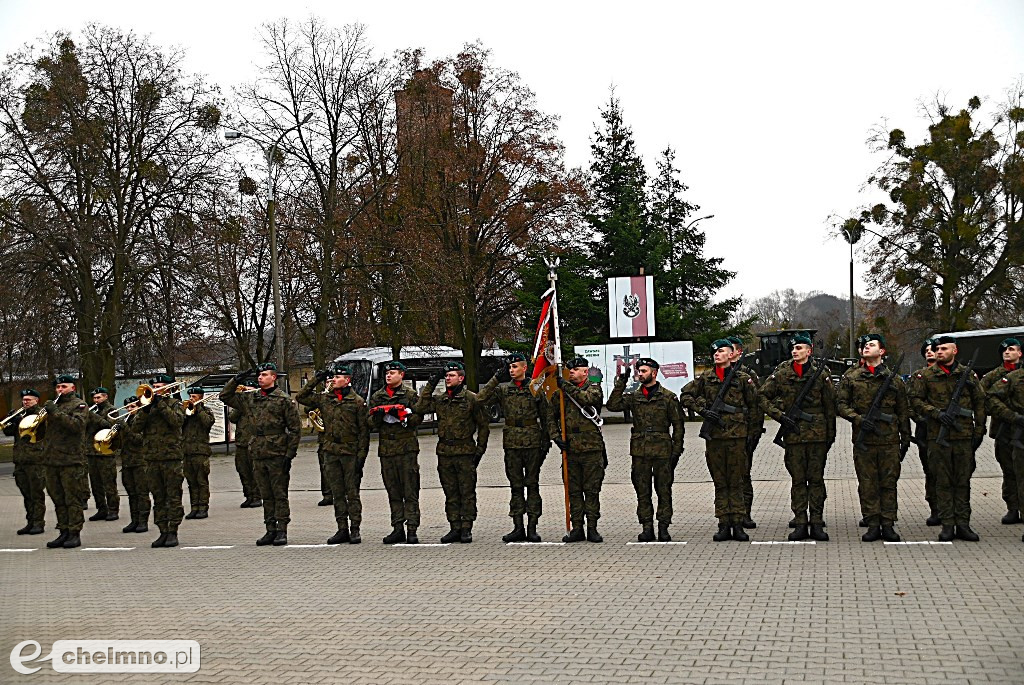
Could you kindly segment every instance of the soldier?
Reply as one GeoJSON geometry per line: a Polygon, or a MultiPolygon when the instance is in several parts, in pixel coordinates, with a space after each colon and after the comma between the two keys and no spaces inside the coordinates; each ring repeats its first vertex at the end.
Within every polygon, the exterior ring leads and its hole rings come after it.
{"type": "Polygon", "coordinates": [[[600,493],[607,465],[607,456],[602,433],[598,422],[603,399],[602,386],[589,380],[589,361],[582,357],[574,357],[565,366],[569,375],[568,380],[559,374],[557,378],[558,390],[550,397],[549,416],[549,434],[552,440],[566,455],[571,531],[562,538],[563,542],[579,542],[585,539],[596,544],[604,541],[597,528],[600,515],[600,493]],[[587,521],[586,533],[582,530],[585,516],[587,521]],[[564,416],[565,439],[561,436],[564,416]]]}
{"type": "Polygon", "coordinates": [[[472,526],[477,516],[476,495],[477,468],[485,452],[489,433],[489,419],[484,405],[478,399],[476,393],[465,389],[465,371],[462,363],[451,361],[444,366],[445,391],[436,398],[432,394],[441,376],[434,375],[421,390],[415,410],[418,414],[436,413],[438,422],[438,440],[436,448],[439,478],[445,495],[445,513],[451,529],[441,539],[441,543],[472,543],[472,526]]]}
{"type": "Polygon", "coordinates": [[[94,449],[92,439],[97,431],[112,426],[107,416],[114,408],[110,401],[107,387],[96,387],[91,393],[93,404],[87,417],[87,424],[83,433],[84,447],[88,463],[88,477],[98,512],[89,517],[89,521],[113,521],[119,518],[119,497],[117,486],[116,458],[114,454],[106,455],[101,454],[94,449]]]}
{"type": "MultiPolygon", "coordinates": [[[[926,526],[941,526],[941,520],[938,515],[935,493],[935,482],[934,475],[928,464],[928,451],[927,418],[917,415],[911,403],[911,415],[915,423],[915,430],[914,437],[925,478],[925,498],[930,510],[929,516],[926,520],[926,526]]],[[[925,361],[926,366],[913,373],[912,377],[924,369],[929,368],[935,364],[935,353],[932,348],[933,338],[928,338],[922,343],[921,354],[925,361]]]]}
{"type": "Polygon", "coordinates": [[[47,412],[41,432],[42,451],[46,464],[46,489],[55,507],[59,534],[57,538],[47,543],[48,548],[74,548],[81,546],[80,533],[85,521],[80,502],[82,493],[81,484],[86,477],[87,462],[83,447],[83,435],[87,422],[87,405],[75,394],[76,380],[72,375],[57,375],[55,388],[56,400],[47,401],[43,408],[47,412]]]}
{"type": "Polygon", "coordinates": [[[610,411],[630,411],[633,418],[630,447],[632,461],[631,478],[637,497],[637,516],[642,529],[637,538],[639,542],[652,542],[655,538],[653,522],[655,514],[652,498],[652,483],[658,498],[658,542],[671,542],[669,530],[673,513],[672,500],[672,487],[675,469],[683,451],[684,425],[681,408],[676,395],[658,382],[657,378],[660,365],[656,360],[642,357],[634,363],[640,385],[638,389],[624,392],[630,373],[628,367],[615,381],[607,406],[610,411]]]}
{"type": "Polygon", "coordinates": [[[502,438],[505,457],[505,471],[511,487],[510,514],[514,524],[513,530],[501,538],[505,542],[540,542],[541,538],[537,532],[537,525],[542,512],[542,503],[539,485],[540,469],[551,443],[546,429],[547,409],[543,394],[533,395],[526,377],[527,359],[519,352],[509,355],[508,366],[509,382],[500,382],[503,369],[499,368],[477,395],[478,401],[485,405],[498,403],[506,420],[502,438]],[[524,514],[528,516],[527,525],[524,530],[524,514]]]}
{"type": "Polygon", "coordinates": [[[823,510],[827,494],[824,477],[827,454],[836,438],[836,399],[828,369],[824,369],[815,377],[816,369],[811,360],[814,344],[808,335],[798,334],[791,339],[790,346],[792,361],[782,362],[761,386],[762,410],[784,427],[785,465],[792,479],[791,494],[791,506],[794,513],[795,529],[787,538],[791,541],[800,541],[809,538],[818,541],[827,541],[829,537],[824,528],[823,510]],[[787,413],[812,377],[815,385],[805,394],[799,410],[806,416],[801,420],[793,419],[787,413]]]}
{"type": "MultiPolygon", "coordinates": [[[[17,486],[22,495],[26,514],[26,526],[16,531],[18,535],[34,535],[43,533],[45,525],[45,502],[46,470],[42,442],[31,442],[30,437],[19,438],[19,419],[14,419],[3,431],[5,435],[14,436],[13,455],[14,468],[13,475],[17,486]]],[[[38,414],[40,395],[36,390],[29,388],[21,390],[21,406],[24,411],[21,418],[38,414]]]]}
{"type": "MultiPolygon", "coordinates": [[[[745,512],[742,524],[744,529],[756,529],[756,523],[751,517],[753,497],[752,472],[753,455],[764,431],[764,417],[762,409],[758,406],[749,409],[754,413],[750,420],[752,433],[746,443],[748,465],[744,477],[743,496],[745,512]]],[[[733,344],[733,353],[730,361],[734,364],[742,364],[744,353],[744,344],[742,338],[730,335],[727,339],[733,344]]],[[[744,370],[753,381],[755,387],[760,388],[762,382],[754,369],[745,366],[744,370]]]]}
{"type": "Polygon", "coordinates": [[[712,343],[714,367],[701,374],[683,388],[680,400],[683,406],[700,414],[711,424],[706,442],[706,461],[715,486],[715,515],[718,520],[718,532],[712,536],[715,542],[731,540],[748,541],[749,537],[744,530],[746,511],[745,486],[750,452],[764,418],[760,414],[758,391],[754,380],[746,371],[737,369],[723,399],[726,406],[734,408],[733,412],[721,413],[712,406],[730,371],[734,354],[733,343],[727,339],[718,339],[712,343]]]}
{"type": "MultiPolygon", "coordinates": [[[[240,508],[262,508],[263,504],[255,478],[252,461],[248,451],[248,443],[251,437],[250,432],[249,421],[245,414],[239,409],[231,408],[228,414],[228,419],[235,427],[234,439],[235,443],[235,467],[238,474],[242,488],[244,501],[240,504],[240,508]]],[[[248,386],[240,383],[235,391],[242,394],[249,390],[248,386]]]]}
{"type": "MultiPolygon", "coordinates": [[[[999,418],[1004,427],[1004,432],[1010,432],[1010,443],[1013,450],[1013,465],[1015,474],[1024,474],[1024,368],[1018,368],[999,379],[993,386],[989,394],[989,404],[995,417],[999,418]]],[[[1024,502],[1024,478],[1017,477],[1016,481],[1018,502],[1024,502]]]]}
{"type": "MultiPolygon", "coordinates": [[[[121,475],[122,483],[128,496],[128,501],[132,521],[121,530],[125,533],[141,533],[148,532],[148,521],[152,505],[151,501],[143,446],[144,442],[143,435],[137,428],[138,418],[133,414],[125,418],[119,431],[120,439],[121,475]]],[[[130,396],[124,400],[124,407],[138,408],[138,397],[130,396]]]]}
{"type": "Polygon", "coordinates": [[[331,371],[323,370],[317,372],[314,382],[307,383],[296,398],[299,403],[319,411],[324,425],[322,445],[327,486],[334,495],[332,499],[338,531],[327,540],[327,544],[360,544],[361,538],[362,508],[359,489],[369,445],[369,424],[365,400],[351,389],[352,371],[347,365],[338,364],[331,371]],[[332,391],[328,394],[317,392],[318,386],[329,379],[332,391]]]}
{"type": "Polygon", "coordinates": [[[300,438],[301,424],[296,406],[286,392],[276,387],[277,369],[275,364],[267,362],[257,366],[259,390],[242,394],[236,393],[237,385],[252,372],[240,371],[222,390],[218,398],[226,405],[240,410],[249,423],[252,431],[247,449],[253,461],[254,473],[262,499],[266,533],[255,542],[259,546],[273,545],[278,546],[287,545],[287,527],[290,520],[290,509],[288,496],[291,462],[296,456],[300,438]]]}
{"type": "Polygon", "coordinates": [[[184,459],[183,466],[184,474],[188,484],[190,500],[190,511],[184,518],[191,519],[204,519],[208,517],[210,495],[209,482],[211,449],[209,440],[211,430],[216,420],[211,409],[202,403],[205,393],[201,387],[195,386],[188,389],[191,405],[184,410],[185,416],[182,430],[184,459]]]}
{"type": "Polygon", "coordinates": [[[968,370],[956,361],[957,345],[953,336],[940,336],[934,339],[933,348],[936,354],[936,364],[914,374],[911,381],[910,398],[916,414],[927,419],[928,445],[928,461],[935,478],[937,507],[942,526],[938,540],[945,542],[956,538],[968,541],[979,541],[979,536],[971,529],[970,482],[975,466],[975,453],[984,439],[986,420],[986,396],[975,373],[968,370]],[[964,372],[968,374],[956,413],[947,411],[959,379],[964,372]],[[940,430],[944,427],[947,433],[945,445],[939,444],[940,430]]]}
{"type": "MultiPolygon", "coordinates": [[[[1001,418],[994,414],[991,403],[986,409],[992,416],[990,435],[995,441],[995,457],[1003,473],[1002,490],[1002,497],[1007,507],[1007,512],[1001,519],[1002,524],[1009,525],[1023,522],[1020,513],[1021,503],[1018,497],[1017,477],[1014,467],[1011,439],[1013,431],[1013,425],[1007,425],[1001,418]]],[[[1021,342],[1015,338],[1007,338],[1000,343],[1000,349],[1002,364],[986,374],[980,381],[981,386],[988,396],[998,381],[1020,366],[1021,352],[1021,342]]]]}
{"type": "MultiPolygon", "coordinates": [[[[320,474],[320,488],[322,496],[321,500],[317,504],[320,506],[330,506],[334,504],[334,500],[326,472],[325,463],[325,453],[324,449],[326,438],[325,431],[316,430],[318,443],[317,452],[318,462],[320,474]]],[[[317,381],[313,386],[317,386],[323,381],[317,381]]],[[[326,372],[329,378],[332,375],[328,372],[326,372]]]]}
{"type": "Polygon", "coordinates": [[[371,395],[369,412],[373,430],[378,432],[378,455],[380,459],[382,478],[388,494],[391,520],[393,531],[382,540],[384,544],[406,543],[418,544],[417,528],[420,522],[419,496],[420,482],[418,458],[419,449],[416,428],[422,421],[422,415],[414,413],[412,409],[417,401],[415,391],[403,384],[406,368],[400,361],[394,360],[384,365],[385,377],[385,386],[371,395]]]}
{"type": "Polygon", "coordinates": [[[150,545],[155,548],[174,547],[178,545],[177,532],[184,515],[182,502],[183,462],[182,433],[184,414],[180,400],[158,391],[175,381],[168,374],[159,374],[152,379],[150,384],[153,390],[151,401],[136,413],[135,427],[143,436],[142,448],[145,460],[148,486],[153,498],[154,521],[160,532],[159,537],[150,545]]]}
{"type": "Polygon", "coordinates": [[[911,442],[907,393],[903,380],[884,364],[885,340],[881,334],[868,334],[862,350],[862,364],[847,371],[841,379],[837,394],[837,409],[839,415],[853,424],[854,463],[859,485],[858,489],[863,517],[869,529],[862,535],[862,542],[872,542],[882,539],[888,542],[898,542],[900,537],[893,527],[897,517],[897,484],[903,460],[911,442]],[[888,376],[894,376],[879,406],[882,413],[892,417],[892,421],[873,421],[866,416],[888,376]]]}

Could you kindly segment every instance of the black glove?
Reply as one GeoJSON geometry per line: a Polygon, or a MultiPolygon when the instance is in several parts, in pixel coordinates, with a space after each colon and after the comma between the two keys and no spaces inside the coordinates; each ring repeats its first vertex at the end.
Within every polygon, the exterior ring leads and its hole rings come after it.
{"type": "Polygon", "coordinates": [[[476,466],[479,466],[484,454],[484,450],[478,447],[476,450],[475,463],[476,466]]]}
{"type": "Polygon", "coordinates": [[[439,383],[443,376],[441,373],[434,373],[429,376],[428,383],[431,387],[435,387],[439,383]]]}
{"type": "Polygon", "coordinates": [[[910,442],[901,444],[900,449],[900,461],[902,462],[906,456],[906,455],[909,450],[910,442]]]}
{"type": "Polygon", "coordinates": [[[787,414],[783,414],[779,420],[779,423],[784,427],[787,432],[795,432],[798,427],[798,422],[787,414]]]}
{"type": "Polygon", "coordinates": [[[939,417],[939,422],[944,426],[948,428],[953,428],[956,423],[956,416],[946,412],[942,412],[939,417]]]}
{"type": "Polygon", "coordinates": [[[251,374],[253,370],[241,370],[232,378],[236,383],[240,383],[245,380],[245,378],[251,374]]]}
{"type": "Polygon", "coordinates": [[[52,400],[47,400],[43,406],[43,407],[48,413],[56,410],[56,403],[52,400]]]}
{"type": "Polygon", "coordinates": [[[1014,416],[1013,422],[1014,426],[1024,428],[1024,414],[1018,414],[1014,416]]]}
{"type": "Polygon", "coordinates": [[[321,369],[316,372],[315,377],[315,381],[318,383],[323,383],[332,375],[329,371],[325,369],[321,369]]]}
{"type": "Polygon", "coordinates": [[[877,430],[877,424],[873,421],[869,419],[863,419],[861,422],[860,429],[862,432],[869,433],[875,433],[877,430]]]}
{"type": "Polygon", "coordinates": [[[717,412],[710,409],[700,413],[704,418],[713,422],[714,423],[721,423],[721,415],[717,412]]]}
{"type": "Polygon", "coordinates": [[[984,435],[979,435],[973,438],[972,447],[973,451],[977,451],[980,447],[984,439],[984,435]]]}
{"type": "Polygon", "coordinates": [[[757,436],[747,436],[745,443],[746,452],[748,455],[752,455],[756,449],[759,440],[758,440],[757,436]]]}
{"type": "Polygon", "coordinates": [[[623,385],[627,385],[631,377],[631,373],[628,369],[619,374],[619,379],[623,385]]]}
{"type": "Polygon", "coordinates": [[[831,449],[834,444],[835,440],[835,435],[829,435],[826,439],[826,453],[831,449]]]}
{"type": "Polygon", "coordinates": [[[367,456],[362,456],[358,458],[357,465],[357,477],[361,479],[363,475],[364,466],[366,461],[367,456]]]}
{"type": "Polygon", "coordinates": [[[572,387],[573,384],[566,378],[564,376],[558,375],[557,378],[557,384],[559,388],[563,388],[572,387]]]}
{"type": "Polygon", "coordinates": [[[552,442],[562,451],[567,451],[567,443],[560,438],[552,438],[552,442]]]}
{"type": "Polygon", "coordinates": [[[678,465],[681,455],[680,453],[673,453],[671,457],[671,467],[674,471],[678,465]]]}

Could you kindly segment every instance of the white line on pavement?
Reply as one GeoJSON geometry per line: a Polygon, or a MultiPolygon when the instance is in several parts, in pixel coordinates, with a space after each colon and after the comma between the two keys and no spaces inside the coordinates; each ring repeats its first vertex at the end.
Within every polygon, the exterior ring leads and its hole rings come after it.
{"type": "Polygon", "coordinates": [[[751,544],[756,545],[812,545],[816,544],[816,541],[752,541],[751,544]]]}
{"type": "Polygon", "coordinates": [[[512,542],[506,543],[506,546],[522,546],[526,547],[543,546],[563,546],[568,543],[562,542],[547,542],[543,541],[534,543],[530,542],[512,542]]]}
{"type": "Polygon", "coordinates": [[[397,543],[390,546],[394,547],[419,548],[436,547],[445,547],[450,546],[450,543],[418,543],[414,544],[406,543],[397,543]]]}
{"type": "Polygon", "coordinates": [[[898,542],[884,542],[884,545],[952,545],[952,542],[936,541],[902,541],[898,542]]]}
{"type": "Polygon", "coordinates": [[[625,543],[628,545],[651,545],[655,546],[662,545],[685,545],[688,543],[685,541],[655,542],[645,542],[634,541],[625,543]]]}
{"type": "Polygon", "coordinates": [[[80,551],[130,551],[136,549],[135,547],[101,547],[89,548],[83,547],[80,551]]]}
{"type": "Polygon", "coordinates": [[[320,543],[316,544],[290,544],[285,547],[292,548],[319,548],[328,547],[332,546],[325,543],[320,543]]]}
{"type": "Polygon", "coordinates": [[[230,549],[234,547],[233,545],[213,545],[209,546],[184,546],[179,549],[186,550],[196,550],[219,549],[230,549]]]}
{"type": "Polygon", "coordinates": [[[9,548],[5,549],[0,549],[0,552],[18,553],[25,552],[29,552],[36,551],[36,548],[9,548]]]}

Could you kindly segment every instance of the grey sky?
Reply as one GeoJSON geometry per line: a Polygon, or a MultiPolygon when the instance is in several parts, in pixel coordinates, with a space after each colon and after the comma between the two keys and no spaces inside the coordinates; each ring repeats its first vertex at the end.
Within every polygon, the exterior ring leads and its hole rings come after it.
{"type": "MultiPolygon", "coordinates": [[[[6,54],[54,29],[74,30],[91,20],[151,34],[157,43],[186,47],[192,70],[203,72],[225,89],[252,77],[253,63],[260,60],[256,28],[283,15],[299,20],[313,13],[336,25],[361,21],[382,54],[406,47],[425,47],[428,58],[453,53],[465,42],[481,39],[502,66],[519,72],[536,93],[542,110],[561,116],[560,130],[569,165],[587,165],[593,125],[613,83],[651,174],[658,151],[672,144],[692,201],[716,218],[701,224],[708,234],[708,254],[726,257],[725,265],[739,274],[723,295],[757,296],[778,288],[813,289],[840,295],[848,293],[848,246],[827,238],[830,214],[844,215],[868,199],[860,192],[864,179],[883,159],[870,154],[865,144],[871,128],[884,120],[907,131],[911,143],[922,138],[927,125],[918,116],[918,102],[941,92],[958,109],[974,94],[997,101],[1024,70],[1024,2],[797,2],[701,3],[435,2],[285,3],[260,1],[163,3],[0,0],[0,52],[6,54]],[[777,267],[778,258],[792,254],[785,243],[797,235],[815,257],[801,270],[777,267]]],[[[863,266],[858,266],[858,294],[864,294],[863,266]]]]}

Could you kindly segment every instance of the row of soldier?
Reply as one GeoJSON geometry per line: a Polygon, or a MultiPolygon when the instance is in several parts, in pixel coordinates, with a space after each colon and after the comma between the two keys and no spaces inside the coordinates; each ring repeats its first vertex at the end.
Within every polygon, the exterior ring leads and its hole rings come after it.
{"type": "MultiPolygon", "coordinates": [[[[741,365],[742,343],[738,338],[718,340],[712,346],[714,366],[685,386],[679,398],[658,382],[658,362],[641,358],[633,369],[617,378],[606,408],[633,413],[630,447],[641,542],[670,541],[673,474],[683,451],[684,409],[702,415],[707,464],[715,486],[716,541],[749,539],[753,493],[750,470],[766,414],[779,422],[786,467],[792,478],[792,540],[828,540],[824,518],[826,456],[835,439],[837,416],[851,422],[865,541],[898,541],[896,489],[902,460],[915,442],[924,468],[930,525],[942,525],[939,540],[978,540],[970,525],[970,480],[990,409],[1008,511],[1002,523],[1019,523],[1024,450],[1016,448],[1024,420],[1020,342],[1009,338],[1000,345],[1004,364],[981,379],[959,362],[954,338],[927,340],[921,349],[927,365],[912,375],[909,387],[884,362],[885,340],[874,334],[860,338],[861,363],[843,375],[837,391],[806,336],[796,336],[791,345],[792,360],[781,364],[764,382],[741,365]],[[635,390],[625,390],[630,376],[638,382],[635,390]]],[[[391,510],[392,531],[383,543],[417,543],[420,519],[417,427],[427,413],[438,417],[437,463],[450,530],[440,541],[470,543],[476,514],[476,472],[489,438],[487,405],[500,404],[505,417],[503,439],[513,530],[502,538],[506,542],[539,542],[540,469],[552,443],[566,454],[571,529],[563,542],[599,541],[600,493],[608,457],[598,417],[604,400],[600,385],[589,380],[587,359],[577,357],[566,364],[568,378],[557,376],[558,391],[548,400],[530,390],[525,356],[510,356],[507,382],[497,373],[477,394],[465,388],[462,364],[453,361],[444,368],[444,392],[434,395],[442,375],[433,376],[418,395],[404,382],[405,368],[398,360],[385,365],[386,385],[366,402],[351,390],[351,370],[343,364],[317,373],[295,399],[320,413],[323,423],[319,451],[327,503],[333,504],[337,527],[330,544],[359,543],[362,512],[359,490],[373,428],[379,433],[378,456],[391,510]],[[316,391],[326,380],[329,392],[316,391]]],[[[182,477],[189,479],[193,519],[208,516],[209,430],[213,417],[206,408],[190,432],[179,402],[162,397],[123,422],[122,475],[133,517],[125,532],[147,531],[150,492],[160,534],[153,547],[175,547],[182,512],[182,477]]],[[[237,426],[236,466],[243,484],[244,507],[262,506],[266,531],[256,545],[287,545],[289,468],[299,446],[300,416],[287,394],[276,387],[276,367],[268,363],[260,366],[254,392],[238,392],[252,371],[238,373],[219,394],[237,426]]],[[[59,377],[56,400],[45,405],[55,416],[41,444],[16,444],[16,479],[25,496],[28,525],[18,533],[42,533],[42,482],[54,503],[61,535],[47,546],[71,548],[80,544],[82,487],[86,463],[82,443],[105,414],[90,412],[74,393],[74,378],[59,377]]],[[[96,521],[117,519],[116,484],[109,488],[113,458],[89,468],[98,487],[96,521]]],[[[22,401],[34,406],[39,394],[26,389],[22,401]]],[[[158,376],[153,385],[158,390],[173,379],[158,376]]],[[[191,388],[192,401],[202,400],[201,389],[191,388]]]]}

